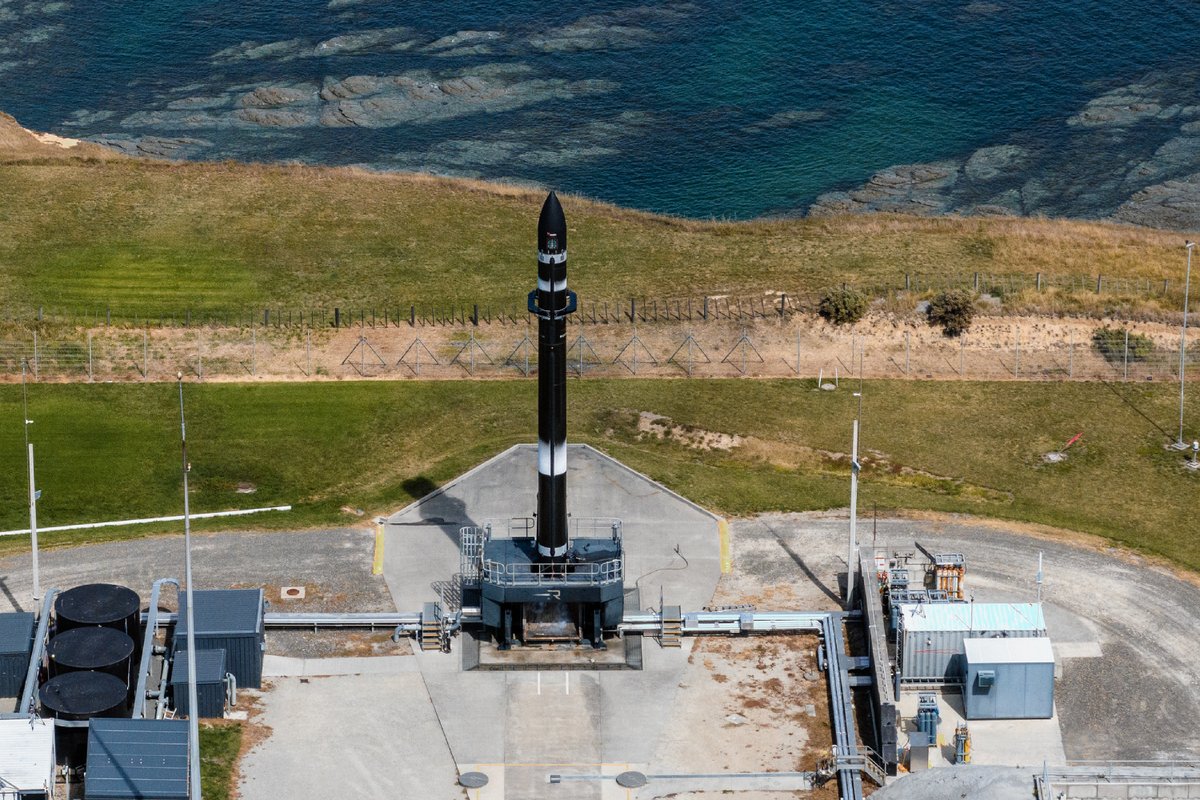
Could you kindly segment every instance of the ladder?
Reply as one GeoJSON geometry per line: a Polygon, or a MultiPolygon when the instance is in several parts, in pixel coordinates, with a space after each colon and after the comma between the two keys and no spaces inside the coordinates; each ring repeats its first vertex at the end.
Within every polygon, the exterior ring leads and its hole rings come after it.
{"type": "Polygon", "coordinates": [[[683,617],[680,606],[663,606],[661,616],[661,628],[659,636],[660,645],[665,648],[681,648],[683,617]]]}
{"type": "Polygon", "coordinates": [[[441,613],[439,604],[435,602],[429,602],[424,604],[421,616],[419,643],[422,651],[442,651],[441,622],[441,613]]]}

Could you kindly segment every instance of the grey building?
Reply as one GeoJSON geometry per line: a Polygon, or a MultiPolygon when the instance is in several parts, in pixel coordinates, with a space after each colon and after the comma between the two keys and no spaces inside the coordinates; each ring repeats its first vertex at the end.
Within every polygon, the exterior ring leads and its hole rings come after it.
{"type": "MultiPolygon", "coordinates": [[[[197,700],[200,718],[220,718],[224,715],[226,692],[225,650],[217,650],[196,650],[196,666],[197,700]]],[[[185,646],[176,653],[172,667],[170,679],[172,690],[174,708],[182,715],[189,715],[188,680],[188,654],[185,646]]]]}
{"type": "MultiPolygon", "coordinates": [[[[225,670],[235,676],[238,687],[261,688],[262,663],[265,641],[263,620],[264,610],[264,598],[262,589],[194,590],[195,606],[194,613],[196,650],[225,650],[225,670]]],[[[179,614],[172,641],[173,653],[186,650],[186,594],[181,594],[179,614]]]]}
{"type": "Polygon", "coordinates": [[[16,697],[21,694],[31,653],[34,623],[34,614],[27,612],[0,613],[0,697],[16,697]]]}
{"type": "Polygon", "coordinates": [[[969,639],[964,642],[966,674],[963,690],[963,705],[966,719],[1040,719],[1052,717],[1054,712],[1054,658],[1050,640],[1044,637],[1016,639],[969,639]]]}
{"type": "Polygon", "coordinates": [[[188,794],[188,722],[180,720],[131,719],[92,719],[89,729],[84,795],[85,800],[187,800],[188,794]]]}
{"type": "Polygon", "coordinates": [[[898,678],[901,685],[960,684],[965,676],[964,641],[977,638],[1012,639],[1046,636],[1046,623],[1041,605],[1034,603],[985,603],[945,602],[900,605],[898,609],[897,652],[898,678]]]}

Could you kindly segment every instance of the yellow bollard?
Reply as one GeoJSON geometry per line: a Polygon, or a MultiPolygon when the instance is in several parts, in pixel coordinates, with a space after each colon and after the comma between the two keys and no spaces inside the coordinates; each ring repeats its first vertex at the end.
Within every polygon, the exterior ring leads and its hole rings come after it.
{"type": "Polygon", "coordinates": [[[383,571],[384,541],[384,526],[381,519],[376,525],[375,541],[372,571],[372,575],[381,575],[383,571]]]}
{"type": "Polygon", "coordinates": [[[729,574],[732,570],[732,566],[728,524],[726,520],[722,519],[718,521],[718,527],[720,546],[720,561],[722,574],[729,574]]]}

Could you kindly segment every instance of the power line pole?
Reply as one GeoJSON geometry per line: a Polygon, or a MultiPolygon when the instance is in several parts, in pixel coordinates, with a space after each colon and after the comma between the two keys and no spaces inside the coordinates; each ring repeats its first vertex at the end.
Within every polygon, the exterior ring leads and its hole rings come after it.
{"type": "Polygon", "coordinates": [[[39,571],[39,561],[37,525],[37,502],[41,493],[36,489],[34,459],[34,446],[29,440],[29,425],[33,423],[28,414],[27,390],[25,381],[27,364],[23,359],[22,368],[23,426],[28,459],[29,512],[30,516],[32,581],[33,597],[36,604],[41,598],[39,571]]]}
{"type": "Polygon", "coordinates": [[[1190,272],[1192,253],[1196,243],[1186,240],[1185,245],[1187,253],[1187,266],[1185,276],[1184,303],[1181,335],[1179,377],[1180,384],[1179,421],[1179,435],[1175,445],[1177,449],[1184,450],[1187,446],[1184,440],[1184,410],[1186,363],[1186,336],[1189,305],[1190,283],[1190,272]]]}
{"type": "MultiPolygon", "coordinates": [[[[858,478],[860,467],[858,460],[859,419],[856,417],[853,423],[852,444],[850,511],[849,540],[848,550],[847,567],[846,609],[851,609],[853,605],[855,588],[855,567],[857,560],[857,533],[856,529],[858,478]]],[[[858,394],[861,403],[861,393],[858,394]]]]}
{"type": "Polygon", "coordinates": [[[180,407],[182,471],[184,496],[186,610],[188,669],[189,779],[191,800],[201,800],[201,790],[198,721],[199,711],[196,682],[194,603],[190,539],[190,512],[188,492],[188,474],[190,470],[186,445],[186,426],[184,410],[182,372],[177,373],[180,407]]]}

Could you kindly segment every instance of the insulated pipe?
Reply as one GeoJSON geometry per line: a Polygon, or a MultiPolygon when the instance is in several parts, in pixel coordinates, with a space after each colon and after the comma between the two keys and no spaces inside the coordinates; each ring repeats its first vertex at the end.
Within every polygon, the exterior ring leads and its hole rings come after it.
{"type": "Polygon", "coordinates": [[[38,671],[45,646],[51,612],[53,607],[53,602],[59,592],[58,588],[51,588],[46,593],[32,650],[20,703],[17,707],[17,715],[33,714],[33,697],[36,687],[38,671]]]}
{"type": "Polygon", "coordinates": [[[576,295],[567,288],[567,231],[564,213],[555,193],[551,191],[544,203],[538,219],[538,286],[528,297],[528,310],[539,318],[538,353],[538,451],[537,548],[540,559],[545,562],[562,562],[568,549],[566,494],[566,317],[576,310],[576,295]]]}
{"type": "Polygon", "coordinates": [[[150,662],[154,645],[154,636],[156,631],[158,619],[158,601],[162,585],[168,584],[174,585],[178,593],[179,585],[178,580],[173,578],[163,578],[155,581],[152,586],[146,621],[146,626],[143,637],[138,676],[134,697],[135,706],[132,710],[132,718],[137,719],[144,718],[144,709],[146,697],[146,687],[150,662]]]}

